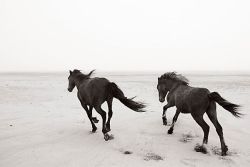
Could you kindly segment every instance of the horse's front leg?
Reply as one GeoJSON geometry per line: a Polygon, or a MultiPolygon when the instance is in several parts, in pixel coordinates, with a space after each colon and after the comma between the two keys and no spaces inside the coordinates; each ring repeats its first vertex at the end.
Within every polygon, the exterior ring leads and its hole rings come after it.
{"type": "Polygon", "coordinates": [[[177,120],[180,113],[181,112],[177,109],[172,121],[172,123],[170,129],[168,130],[168,134],[172,134],[174,129],[174,126],[177,120]]]}
{"type": "Polygon", "coordinates": [[[163,107],[163,111],[162,116],[163,125],[167,125],[167,123],[166,112],[169,107],[171,107],[169,103],[167,104],[163,107]]]}

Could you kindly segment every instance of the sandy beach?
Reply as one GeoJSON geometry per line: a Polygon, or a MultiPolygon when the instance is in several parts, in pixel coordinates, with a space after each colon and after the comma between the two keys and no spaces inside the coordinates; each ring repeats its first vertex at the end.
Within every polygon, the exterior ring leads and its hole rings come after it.
{"type": "MultiPolygon", "coordinates": [[[[137,96],[136,99],[147,104],[147,113],[137,113],[127,108],[116,99],[113,103],[114,114],[111,123],[111,132],[114,136],[114,140],[104,141],[101,129],[101,122],[97,124],[98,129],[96,133],[90,133],[91,125],[76,96],[76,89],[71,93],[67,92],[68,80],[67,82],[68,72],[63,73],[22,73],[0,74],[0,167],[53,167],[57,166],[66,167],[83,167],[140,166],[188,166],[192,167],[199,166],[228,166],[237,166],[246,167],[250,165],[250,118],[249,114],[250,106],[250,75],[204,75],[186,74],[191,86],[205,87],[212,91],[216,91],[229,101],[243,106],[240,111],[246,115],[238,120],[217,104],[218,119],[223,127],[225,140],[229,148],[228,156],[220,157],[220,145],[219,138],[214,127],[205,114],[205,119],[210,127],[209,141],[207,146],[208,154],[199,153],[194,151],[195,144],[202,142],[203,134],[202,130],[195,122],[189,114],[181,114],[176,124],[173,135],[166,134],[170,126],[163,126],[161,118],[163,104],[158,101],[157,78],[160,74],[142,74],[132,73],[128,74],[110,73],[98,73],[94,75],[105,77],[119,85],[127,97],[137,96]]],[[[168,123],[170,124],[176,108],[171,108],[167,112],[168,123]]],[[[94,111],[93,115],[101,121],[101,116],[94,111]]],[[[106,103],[102,107],[107,111],[106,103]]]]}

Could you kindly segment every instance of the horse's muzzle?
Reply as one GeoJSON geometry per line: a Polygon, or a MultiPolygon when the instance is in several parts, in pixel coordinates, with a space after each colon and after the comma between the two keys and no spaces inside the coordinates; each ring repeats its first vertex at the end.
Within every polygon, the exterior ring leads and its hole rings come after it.
{"type": "Polygon", "coordinates": [[[165,98],[159,98],[159,100],[162,104],[165,100],[165,98]]]}
{"type": "Polygon", "coordinates": [[[72,92],[72,89],[68,88],[68,91],[71,92],[72,92]]]}

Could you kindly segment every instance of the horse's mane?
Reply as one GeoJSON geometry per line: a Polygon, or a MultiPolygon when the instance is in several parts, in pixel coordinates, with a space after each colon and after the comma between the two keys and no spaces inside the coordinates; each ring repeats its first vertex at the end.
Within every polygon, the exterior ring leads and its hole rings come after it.
{"type": "Polygon", "coordinates": [[[180,84],[189,85],[189,80],[184,76],[180,74],[178,74],[175,72],[168,72],[162,75],[161,76],[159,79],[160,80],[165,79],[169,79],[182,83],[180,84]]]}
{"type": "Polygon", "coordinates": [[[72,73],[74,74],[76,78],[81,80],[82,79],[86,79],[90,78],[93,73],[95,70],[90,71],[90,73],[88,74],[83,74],[80,70],[76,69],[74,69],[72,73]]]}

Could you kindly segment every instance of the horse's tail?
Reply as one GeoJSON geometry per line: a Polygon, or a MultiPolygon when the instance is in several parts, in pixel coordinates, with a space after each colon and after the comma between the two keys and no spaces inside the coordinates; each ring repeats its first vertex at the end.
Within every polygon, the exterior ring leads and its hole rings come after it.
{"type": "Polygon", "coordinates": [[[209,94],[208,95],[209,99],[213,100],[223,107],[225,109],[230,112],[230,113],[236,117],[238,117],[238,118],[242,116],[243,114],[236,111],[239,109],[240,105],[235,104],[231,103],[223,98],[222,98],[218,92],[213,92],[209,94]]]}
{"type": "Polygon", "coordinates": [[[109,82],[108,88],[109,90],[115,98],[119,99],[124,105],[133,110],[137,112],[144,112],[146,111],[142,109],[146,107],[146,105],[145,104],[141,102],[137,102],[133,100],[135,98],[129,98],[125,97],[124,93],[122,91],[115,83],[111,82],[110,84],[109,82]]]}

